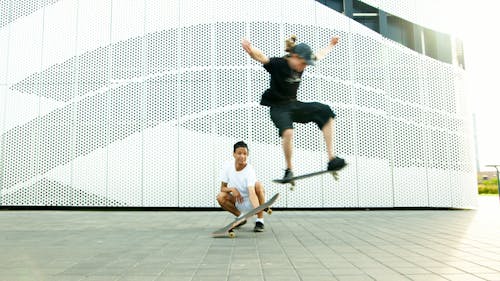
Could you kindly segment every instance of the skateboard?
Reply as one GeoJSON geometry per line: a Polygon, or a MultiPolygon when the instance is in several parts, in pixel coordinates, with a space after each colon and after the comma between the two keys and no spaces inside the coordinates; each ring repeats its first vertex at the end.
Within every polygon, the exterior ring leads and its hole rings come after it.
{"type": "Polygon", "coordinates": [[[273,182],[281,184],[285,184],[290,183],[291,185],[290,189],[294,191],[295,181],[298,180],[303,179],[311,177],[328,173],[330,173],[337,182],[339,179],[338,172],[343,169],[348,165],[345,165],[342,169],[330,171],[331,170],[324,170],[310,173],[297,176],[295,176],[287,180],[281,179],[277,179],[273,180],[273,182]]]}
{"type": "Polygon", "coordinates": [[[225,237],[227,236],[231,238],[237,237],[234,231],[234,228],[240,224],[240,223],[261,211],[265,211],[269,214],[273,213],[270,207],[278,198],[280,193],[276,193],[273,197],[263,204],[252,210],[246,213],[242,216],[234,220],[226,226],[217,230],[213,232],[212,233],[212,237],[225,237]]]}

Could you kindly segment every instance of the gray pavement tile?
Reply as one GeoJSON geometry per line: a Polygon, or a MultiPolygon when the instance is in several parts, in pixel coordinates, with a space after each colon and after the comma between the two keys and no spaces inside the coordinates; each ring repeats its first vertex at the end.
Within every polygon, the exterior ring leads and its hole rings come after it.
{"type": "Polygon", "coordinates": [[[376,280],[410,280],[405,276],[390,268],[367,268],[362,270],[371,277],[376,280]]]}
{"type": "Polygon", "coordinates": [[[277,260],[272,260],[267,262],[263,261],[262,260],[261,267],[264,269],[268,269],[281,268],[290,266],[290,262],[286,260],[275,259],[277,260]]]}
{"type": "MultiPolygon", "coordinates": [[[[74,276],[68,275],[66,276],[62,275],[58,275],[56,276],[49,276],[45,277],[42,279],[31,279],[34,280],[53,281],[102,281],[114,281],[117,279],[107,275],[105,279],[89,279],[85,277],[81,276],[74,276]]],[[[9,279],[12,280],[22,280],[20,279],[9,279]]],[[[0,278],[0,280],[4,280],[2,279],[0,278]]]]}
{"type": "Polygon", "coordinates": [[[202,263],[204,264],[199,264],[198,267],[199,270],[204,269],[214,269],[226,271],[230,268],[230,266],[229,264],[219,263],[202,263]]]}
{"type": "Polygon", "coordinates": [[[253,267],[260,266],[261,264],[260,260],[251,258],[248,260],[242,259],[244,258],[240,258],[238,259],[231,259],[229,263],[231,268],[238,268],[253,267]]]}
{"type": "Polygon", "coordinates": [[[82,275],[84,276],[93,275],[93,274],[98,272],[100,270],[93,267],[83,267],[76,265],[61,272],[60,275],[82,275]]]}
{"type": "Polygon", "coordinates": [[[122,276],[128,274],[128,269],[102,269],[104,270],[97,271],[93,273],[90,275],[88,276],[122,276]]]}
{"type": "Polygon", "coordinates": [[[119,281],[154,281],[158,279],[158,276],[123,276],[116,280],[119,281]]]}
{"type": "Polygon", "coordinates": [[[152,263],[148,264],[140,263],[128,268],[131,270],[129,271],[144,272],[160,272],[166,269],[167,267],[167,265],[163,263],[152,263]]]}
{"type": "Polygon", "coordinates": [[[335,278],[339,281],[372,281],[376,279],[374,279],[368,275],[362,274],[358,274],[360,275],[336,275],[335,278]]]}
{"type": "Polygon", "coordinates": [[[477,276],[486,280],[493,281],[500,281],[500,272],[496,273],[480,273],[474,274],[477,276]]]}
{"type": "MultiPolygon", "coordinates": [[[[229,276],[227,280],[230,281],[262,281],[267,280],[269,279],[265,279],[261,276],[240,276],[236,275],[238,276],[229,276]]],[[[225,280],[227,279],[212,279],[210,280],[215,281],[225,280]]],[[[207,279],[201,278],[200,281],[203,281],[207,279]]]]}
{"type": "Polygon", "coordinates": [[[411,263],[415,265],[418,265],[424,267],[450,267],[446,264],[435,260],[427,259],[413,259],[415,260],[410,260],[411,263]]]}
{"type": "Polygon", "coordinates": [[[411,274],[407,275],[411,280],[418,281],[446,281],[448,280],[439,275],[435,274],[411,274]]]}
{"type": "Polygon", "coordinates": [[[190,281],[192,280],[192,276],[160,276],[154,281],[190,281]]]}
{"type": "Polygon", "coordinates": [[[298,273],[292,268],[284,268],[280,269],[264,270],[263,272],[266,277],[286,276],[293,278],[298,277],[298,273]]]}
{"type": "Polygon", "coordinates": [[[236,239],[214,239],[209,236],[215,225],[225,225],[232,217],[224,212],[125,212],[103,211],[90,212],[72,211],[32,211],[26,212],[0,211],[0,250],[0,280],[50,280],[78,281],[83,280],[153,280],[157,281],[174,280],[267,280],[469,280],[499,280],[500,249],[491,238],[500,232],[500,223],[490,219],[500,215],[500,207],[495,215],[479,211],[277,211],[266,220],[266,233],[254,234],[251,226],[241,228],[236,239]]]}
{"type": "Polygon", "coordinates": [[[262,272],[260,268],[258,267],[247,267],[249,268],[233,269],[229,270],[228,273],[231,276],[235,275],[248,276],[261,276],[262,274],[262,272]]]}
{"type": "Polygon", "coordinates": [[[497,271],[495,269],[468,262],[465,263],[459,262],[455,263],[448,263],[452,266],[458,268],[463,271],[470,273],[496,273],[497,271]]]}
{"type": "MultiPolygon", "coordinates": [[[[208,276],[206,277],[215,276],[219,276],[224,277],[228,275],[228,270],[226,269],[199,269],[195,272],[195,276],[208,276]]],[[[260,271],[259,273],[251,272],[255,274],[252,275],[260,275],[260,271]]],[[[256,269],[252,270],[255,271],[255,270],[256,269]]]]}
{"type": "Polygon", "coordinates": [[[163,273],[164,270],[155,268],[155,269],[148,270],[148,269],[139,270],[131,269],[124,273],[127,276],[158,276],[163,273]]]}
{"type": "Polygon", "coordinates": [[[461,274],[465,272],[453,267],[448,266],[446,267],[425,267],[425,269],[433,273],[438,274],[461,274]]]}
{"type": "Polygon", "coordinates": [[[320,261],[309,261],[309,260],[305,262],[301,262],[293,263],[293,264],[296,269],[319,269],[324,267],[320,261]]]}
{"type": "Polygon", "coordinates": [[[396,259],[386,260],[380,260],[380,259],[377,261],[387,267],[414,267],[415,265],[415,264],[401,259],[395,260],[396,259]]]}
{"type": "Polygon", "coordinates": [[[356,267],[353,263],[346,261],[339,261],[331,260],[327,258],[323,258],[325,259],[322,259],[323,263],[326,268],[341,268],[356,267]]]}
{"type": "Polygon", "coordinates": [[[190,277],[194,276],[195,272],[195,270],[191,271],[172,271],[160,273],[162,274],[157,278],[164,277],[180,277],[178,278],[190,277]]]}
{"type": "Polygon", "coordinates": [[[173,262],[166,265],[166,270],[185,270],[194,269],[198,268],[199,264],[197,263],[177,263],[173,262]]]}
{"type": "Polygon", "coordinates": [[[483,281],[486,279],[483,279],[474,275],[470,274],[442,274],[443,277],[451,281],[483,281]]]}
{"type": "Polygon", "coordinates": [[[364,273],[361,269],[354,267],[340,267],[336,268],[330,268],[330,271],[335,275],[363,275],[364,273]]]}
{"type": "Polygon", "coordinates": [[[309,276],[305,275],[307,276],[301,276],[301,281],[333,281],[338,280],[338,279],[331,275],[313,275],[309,276]]]}
{"type": "Polygon", "coordinates": [[[195,274],[196,270],[197,269],[186,269],[182,270],[178,269],[179,270],[169,269],[171,270],[166,270],[162,272],[159,276],[191,276],[195,274]]]}
{"type": "Polygon", "coordinates": [[[406,276],[398,274],[378,274],[376,275],[370,275],[373,279],[383,281],[405,281],[412,280],[407,276],[406,276]]]}
{"type": "MultiPolygon", "coordinates": [[[[117,281],[121,279],[123,277],[120,275],[104,275],[100,276],[88,276],[81,279],[78,281],[117,281]]],[[[65,279],[59,279],[62,281],[67,280],[65,279]]]]}
{"type": "Polygon", "coordinates": [[[414,266],[410,267],[402,267],[396,266],[392,267],[392,265],[390,268],[404,275],[419,274],[427,274],[432,273],[427,270],[423,268],[414,266]]]}
{"type": "Polygon", "coordinates": [[[27,280],[25,281],[41,279],[44,276],[42,275],[36,275],[27,273],[23,274],[9,273],[0,273],[0,281],[22,280],[27,280]]]}
{"type": "MultiPolygon", "coordinates": [[[[266,276],[265,281],[302,281],[300,278],[300,277],[292,275],[285,275],[277,276],[279,275],[275,275],[271,276],[266,276]]],[[[247,279],[237,279],[243,281],[247,279]]],[[[230,277],[229,280],[235,280],[230,277]]]]}

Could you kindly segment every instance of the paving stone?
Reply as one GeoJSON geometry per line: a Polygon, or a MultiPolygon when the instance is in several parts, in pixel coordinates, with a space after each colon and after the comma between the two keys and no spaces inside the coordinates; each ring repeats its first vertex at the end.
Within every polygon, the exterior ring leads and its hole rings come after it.
{"type": "Polygon", "coordinates": [[[235,239],[214,239],[209,234],[232,219],[231,215],[222,211],[165,211],[161,212],[99,211],[0,211],[0,281],[22,280],[60,281],[146,281],[243,280],[248,281],[333,280],[348,281],[381,280],[457,280],[500,280],[500,248],[494,238],[500,233],[500,207],[489,203],[489,210],[431,210],[339,211],[275,210],[272,216],[266,216],[266,230],[262,233],[253,233],[253,224],[243,225],[235,239]]]}

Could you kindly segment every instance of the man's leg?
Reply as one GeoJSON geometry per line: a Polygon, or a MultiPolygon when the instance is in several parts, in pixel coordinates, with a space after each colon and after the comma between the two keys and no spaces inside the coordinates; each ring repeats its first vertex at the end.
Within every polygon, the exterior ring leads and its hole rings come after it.
{"type": "MultiPolygon", "coordinates": [[[[265,202],[265,192],[263,184],[261,182],[257,181],[255,187],[256,194],[258,198],[259,204],[260,205],[264,204],[265,202]]],[[[263,211],[262,211],[257,214],[258,219],[259,218],[263,218],[263,211]]]]}
{"type": "Polygon", "coordinates": [[[329,160],[327,167],[328,170],[332,170],[332,171],[341,169],[346,166],[345,160],[337,156],[336,156],[334,148],[334,120],[333,118],[329,118],[329,119],[325,125],[323,126],[322,130],[324,137],[328,156],[329,160]]]}
{"type": "Polygon", "coordinates": [[[293,166],[292,162],[293,146],[293,120],[292,118],[293,104],[292,104],[288,106],[278,106],[270,108],[270,115],[273,122],[277,129],[279,130],[282,144],[282,148],[284,153],[286,164],[286,170],[284,178],[294,177],[292,172],[293,166]]]}
{"type": "Polygon", "coordinates": [[[217,200],[219,204],[224,210],[228,211],[234,215],[238,217],[241,213],[235,206],[235,198],[230,194],[226,192],[220,192],[217,196],[217,200]]]}
{"type": "Polygon", "coordinates": [[[328,122],[323,126],[322,131],[325,142],[326,147],[328,156],[328,160],[332,160],[335,156],[334,143],[334,120],[333,118],[329,118],[328,122]]]}
{"type": "Polygon", "coordinates": [[[292,164],[293,144],[293,129],[285,129],[282,134],[282,145],[285,157],[285,158],[287,169],[292,170],[292,164]]]}
{"type": "MultiPolygon", "coordinates": [[[[259,204],[260,205],[264,204],[265,202],[265,192],[264,187],[262,183],[257,181],[255,185],[255,191],[258,198],[259,204]]],[[[264,230],[264,224],[263,211],[262,211],[257,214],[257,218],[255,223],[254,232],[263,232],[264,230]]]]}

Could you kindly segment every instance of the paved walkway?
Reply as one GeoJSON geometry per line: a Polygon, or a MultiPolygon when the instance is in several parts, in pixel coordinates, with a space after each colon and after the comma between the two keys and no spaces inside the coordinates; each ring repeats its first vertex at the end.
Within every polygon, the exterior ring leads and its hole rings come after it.
{"type": "Polygon", "coordinates": [[[16,281],[23,280],[106,280],[162,281],[202,280],[206,281],[235,280],[253,281],[328,280],[500,280],[500,205],[497,197],[480,198],[480,209],[476,211],[411,210],[365,211],[275,211],[272,216],[266,216],[266,232],[252,233],[253,223],[249,223],[242,228],[235,239],[210,237],[211,231],[229,222],[232,216],[224,212],[177,212],[55,211],[0,211],[0,280],[16,281]]]}

